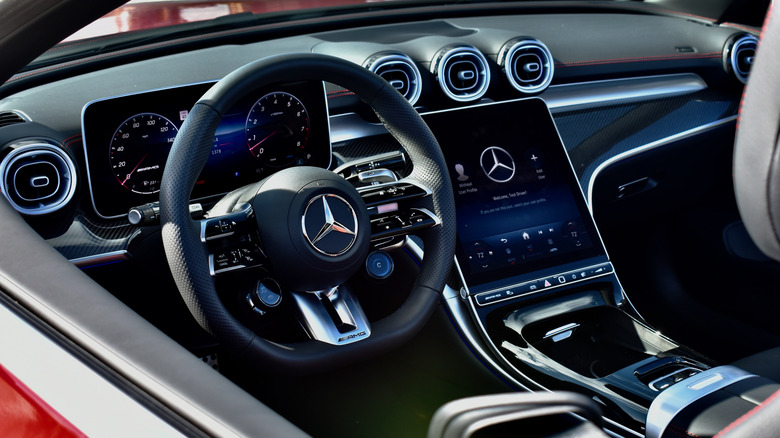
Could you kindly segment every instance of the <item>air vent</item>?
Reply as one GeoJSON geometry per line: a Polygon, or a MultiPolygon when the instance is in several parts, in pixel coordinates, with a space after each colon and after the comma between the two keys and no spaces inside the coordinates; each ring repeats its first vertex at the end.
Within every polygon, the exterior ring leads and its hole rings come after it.
{"type": "Polygon", "coordinates": [[[382,52],[374,55],[365,62],[364,66],[384,79],[397,90],[413,105],[417,102],[421,94],[421,77],[420,72],[413,60],[404,54],[396,52],[382,52]]]}
{"type": "Polygon", "coordinates": [[[74,164],[68,155],[60,148],[47,143],[29,142],[12,146],[13,150],[0,162],[0,189],[15,209],[19,212],[26,215],[41,215],[54,212],[65,206],[73,197],[76,187],[76,173],[74,164]]]}
{"type": "Polygon", "coordinates": [[[749,74],[754,61],[759,40],[755,36],[749,35],[743,35],[735,40],[731,45],[731,49],[724,51],[724,59],[727,70],[731,71],[740,82],[746,83],[749,74]]]}
{"type": "Polygon", "coordinates": [[[27,116],[20,112],[16,111],[4,111],[0,113],[0,128],[11,125],[20,123],[24,123],[30,120],[27,116]]]}
{"type": "Polygon", "coordinates": [[[499,52],[497,62],[502,66],[511,85],[520,92],[528,94],[539,93],[548,87],[552,80],[554,72],[554,61],[548,48],[536,39],[521,37],[508,41],[499,52]]]}
{"type": "Polygon", "coordinates": [[[436,77],[441,88],[448,97],[459,102],[469,102],[481,98],[487,91],[490,81],[490,71],[485,57],[480,51],[473,47],[465,45],[452,45],[441,49],[436,55],[431,65],[431,71],[436,77]]]}

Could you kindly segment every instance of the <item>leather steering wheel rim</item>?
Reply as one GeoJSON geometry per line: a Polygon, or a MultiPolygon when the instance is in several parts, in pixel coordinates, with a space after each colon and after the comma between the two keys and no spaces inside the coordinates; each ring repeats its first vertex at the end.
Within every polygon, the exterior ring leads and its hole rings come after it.
{"type": "Polygon", "coordinates": [[[389,350],[407,341],[423,327],[438,304],[440,293],[449,275],[453,259],[455,240],[455,206],[445,161],[437,141],[414,108],[384,80],[358,65],[330,56],[311,54],[297,54],[272,57],[253,62],[233,72],[214,85],[193,107],[174,141],[162,178],[160,194],[160,209],[164,247],[170,268],[180,293],[196,321],[235,354],[268,367],[294,374],[315,373],[367,358],[389,350]],[[407,180],[417,181],[432,190],[432,211],[443,220],[441,225],[429,229],[423,234],[425,254],[419,274],[408,298],[396,312],[381,320],[372,323],[372,333],[366,340],[342,346],[335,346],[313,341],[282,345],[265,340],[240,323],[225,307],[218,297],[213,278],[209,275],[207,250],[200,240],[199,223],[191,219],[189,213],[190,193],[211,151],[214,134],[223,114],[245,95],[273,83],[305,80],[327,81],[351,90],[372,108],[387,129],[403,146],[415,167],[407,180]]]}

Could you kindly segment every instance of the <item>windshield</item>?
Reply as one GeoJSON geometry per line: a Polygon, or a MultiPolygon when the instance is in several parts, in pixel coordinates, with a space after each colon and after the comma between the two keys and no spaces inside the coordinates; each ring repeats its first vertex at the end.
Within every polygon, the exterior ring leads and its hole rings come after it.
{"type": "Polygon", "coordinates": [[[218,17],[245,13],[260,14],[289,11],[393,1],[395,0],[251,0],[240,1],[160,0],[132,0],[65,39],[66,42],[138,30],[144,30],[213,19],[218,17]]]}

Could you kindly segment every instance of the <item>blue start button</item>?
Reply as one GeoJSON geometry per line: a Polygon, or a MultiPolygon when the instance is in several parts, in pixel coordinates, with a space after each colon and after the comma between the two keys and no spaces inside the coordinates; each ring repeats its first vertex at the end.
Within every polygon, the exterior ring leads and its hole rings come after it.
{"type": "Polygon", "coordinates": [[[384,279],[388,277],[392,274],[394,267],[393,260],[387,253],[380,251],[374,251],[366,258],[366,269],[369,275],[377,279],[384,279]]]}

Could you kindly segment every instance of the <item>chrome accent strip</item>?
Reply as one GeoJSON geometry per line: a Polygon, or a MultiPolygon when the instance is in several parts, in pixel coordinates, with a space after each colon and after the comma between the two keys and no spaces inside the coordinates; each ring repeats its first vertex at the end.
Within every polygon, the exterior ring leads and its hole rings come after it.
{"type": "Polygon", "coordinates": [[[590,82],[556,85],[550,86],[541,96],[548,104],[551,109],[556,109],[588,104],[597,104],[634,99],[648,99],[693,93],[707,88],[706,82],[696,74],[685,73],[668,75],[594,81],[590,82]]]}
{"type": "Polygon", "coordinates": [[[570,337],[570,336],[574,329],[580,327],[580,323],[570,323],[565,325],[549,331],[543,336],[543,339],[547,339],[552,337],[554,342],[570,337]],[[568,335],[564,338],[559,337],[568,332],[568,335]]]}
{"type": "MultiPolygon", "coordinates": [[[[616,103],[625,100],[648,99],[687,94],[703,90],[707,88],[706,84],[698,75],[687,73],[668,75],[606,80],[549,86],[545,92],[538,96],[544,99],[550,109],[559,109],[588,104],[616,103]]],[[[371,136],[387,134],[388,132],[381,123],[371,123],[354,113],[348,113],[331,116],[331,137],[333,142],[337,143],[371,136]]],[[[523,99],[519,98],[501,102],[508,102],[523,99]]],[[[429,112],[422,112],[421,116],[429,112]]]]}
{"type": "Polygon", "coordinates": [[[595,180],[602,171],[611,165],[633,156],[668,144],[677,141],[691,137],[716,128],[736,120],[738,116],[734,115],[729,117],[682,132],[647,144],[630,150],[615,156],[611,158],[599,165],[590,177],[588,184],[587,201],[592,214],[593,212],[592,199],[595,180]]]}
{"type": "MultiPolygon", "coordinates": [[[[411,209],[416,211],[421,212],[427,215],[432,219],[434,220],[434,225],[432,225],[432,227],[439,226],[442,224],[442,218],[432,212],[426,208],[420,208],[416,207],[411,209]]],[[[407,228],[402,228],[405,229],[407,228]]]]}
{"type": "Polygon", "coordinates": [[[720,366],[702,372],[675,384],[661,392],[653,401],[648,412],[646,424],[646,438],[660,438],[676,415],[694,402],[714,392],[739,381],[756,376],[741,369],[731,366],[720,366]]]}
{"type": "Polygon", "coordinates": [[[123,250],[122,250],[72,259],[68,260],[77,267],[81,268],[90,267],[106,263],[129,260],[128,251],[123,250]]]}

